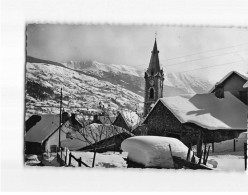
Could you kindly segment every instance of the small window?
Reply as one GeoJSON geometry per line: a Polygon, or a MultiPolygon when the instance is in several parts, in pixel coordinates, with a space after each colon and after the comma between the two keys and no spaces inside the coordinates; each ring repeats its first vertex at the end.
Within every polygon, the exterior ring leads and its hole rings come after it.
{"type": "Polygon", "coordinates": [[[150,94],[149,95],[150,99],[154,99],[154,89],[152,87],[150,90],[150,94]]]}

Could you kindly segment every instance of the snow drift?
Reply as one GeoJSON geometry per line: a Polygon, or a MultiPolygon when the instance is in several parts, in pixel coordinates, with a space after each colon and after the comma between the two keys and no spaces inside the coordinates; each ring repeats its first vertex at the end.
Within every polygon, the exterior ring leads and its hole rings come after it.
{"type": "MultiPolygon", "coordinates": [[[[128,152],[128,156],[127,158],[132,161],[143,165],[146,167],[154,167],[169,168],[173,168],[173,162],[172,157],[170,153],[169,144],[170,144],[172,151],[172,155],[186,159],[188,150],[188,147],[183,144],[182,142],[175,138],[155,136],[135,136],[137,137],[132,137],[127,139],[122,142],[121,147],[123,151],[128,152]]],[[[193,156],[193,152],[190,153],[190,158],[193,156]]]]}

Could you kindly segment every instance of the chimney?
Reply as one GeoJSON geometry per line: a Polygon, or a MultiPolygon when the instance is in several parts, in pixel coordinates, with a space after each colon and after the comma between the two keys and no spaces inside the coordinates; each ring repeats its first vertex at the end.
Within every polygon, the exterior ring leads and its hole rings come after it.
{"type": "Polygon", "coordinates": [[[223,98],[224,98],[224,85],[222,84],[216,84],[215,87],[215,96],[220,99],[223,98]]]}
{"type": "Polygon", "coordinates": [[[71,113],[71,117],[74,121],[75,120],[76,114],[75,113],[71,113]]]}
{"type": "Polygon", "coordinates": [[[63,112],[62,115],[62,123],[63,123],[69,119],[69,117],[70,117],[68,112],[63,112]]]}
{"type": "Polygon", "coordinates": [[[71,113],[71,120],[72,124],[76,124],[76,114],[75,113],[71,113]]]}
{"type": "Polygon", "coordinates": [[[98,115],[95,114],[93,120],[95,122],[99,121],[98,120],[98,115]]]}

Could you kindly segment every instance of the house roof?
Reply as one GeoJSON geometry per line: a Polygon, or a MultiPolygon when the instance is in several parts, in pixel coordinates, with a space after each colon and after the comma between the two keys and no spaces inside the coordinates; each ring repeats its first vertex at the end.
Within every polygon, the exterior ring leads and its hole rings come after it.
{"type": "Polygon", "coordinates": [[[58,129],[59,125],[60,118],[59,115],[54,115],[50,114],[46,115],[40,115],[42,119],[31,128],[29,130],[26,134],[25,137],[25,141],[32,142],[36,142],[41,143],[47,138],[56,130],[58,129]]]}
{"type": "MultiPolygon", "coordinates": [[[[60,118],[58,114],[57,115],[51,114],[48,114],[44,115],[40,115],[41,119],[40,121],[36,123],[33,127],[29,129],[25,136],[25,141],[28,142],[33,142],[42,143],[46,140],[54,133],[59,129],[59,124],[60,118]]],[[[63,131],[69,131],[65,129],[71,129],[73,130],[81,128],[82,126],[75,118],[73,121],[71,117],[69,121],[68,119],[61,127],[63,131]]]]}
{"type": "Polygon", "coordinates": [[[120,113],[124,119],[127,125],[132,129],[138,126],[139,122],[140,122],[140,118],[137,114],[136,112],[125,110],[121,111],[120,113]]]}
{"type": "MultiPolygon", "coordinates": [[[[248,82],[248,77],[244,75],[243,75],[240,73],[236,71],[232,71],[230,72],[226,75],[218,82],[215,84],[219,84],[222,83],[233,74],[235,74],[239,76],[245,80],[247,80],[248,82]]],[[[214,91],[215,87],[214,85],[210,90],[209,92],[212,93],[214,91]]]]}
{"type": "MultiPolygon", "coordinates": [[[[210,130],[225,129],[238,129],[242,130],[247,128],[247,106],[229,92],[225,92],[225,97],[222,99],[217,98],[213,93],[207,94],[198,94],[182,95],[173,97],[169,97],[161,98],[156,102],[157,105],[160,100],[181,123],[193,123],[197,125],[210,130]]],[[[157,106],[155,105],[153,109],[157,106]]],[[[148,114],[147,119],[150,114],[148,114]]]]}
{"type": "Polygon", "coordinates": [[[97,119],[103,124],[113,124],[114,120],[115,122],[116,117],[112,116],[97,116],[97,119]]]}

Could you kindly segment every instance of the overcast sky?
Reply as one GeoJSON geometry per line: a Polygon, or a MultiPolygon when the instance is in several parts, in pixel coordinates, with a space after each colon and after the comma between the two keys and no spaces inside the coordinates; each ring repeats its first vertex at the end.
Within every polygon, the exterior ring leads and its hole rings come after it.
{"type": "Polygon", "coordinates": [[[34,57],[60,62],[65,62],[71,60],[82,60],[89,59],[110,64],[121,64],[144,69],[148,67],[155,36],[155,32],[157,32],[157,40],[160,62],[166,72],[187,72],[193,74],[199,74],[214,80],[218,79],[231,70],[236,70],[244,74],[248,72],[248,30],[239,28],[194,27],[153,26],[124,26],[102,25],[82,25],[32,24],[27,26],[27,54],[34,57]]]}

